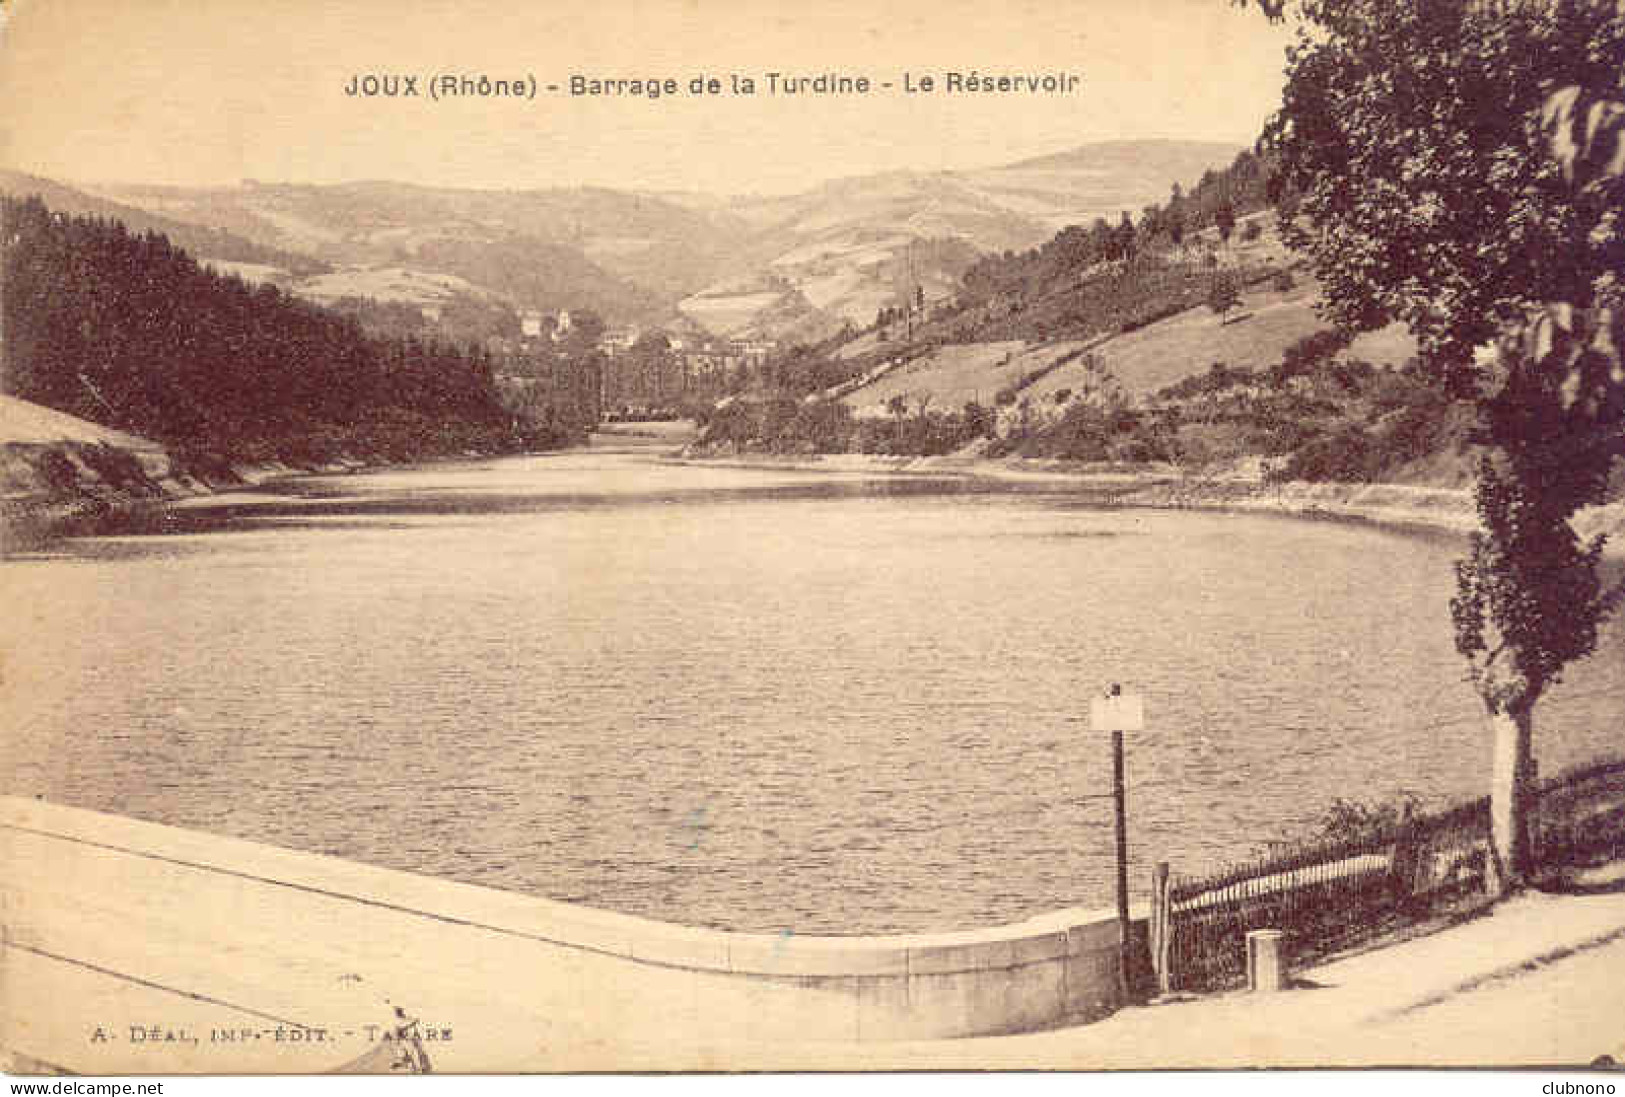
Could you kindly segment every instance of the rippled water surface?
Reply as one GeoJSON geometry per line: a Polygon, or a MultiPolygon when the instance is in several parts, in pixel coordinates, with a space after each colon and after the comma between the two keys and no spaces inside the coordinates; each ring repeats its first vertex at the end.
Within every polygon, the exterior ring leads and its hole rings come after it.
{"type": "MultiPolygon", "coordinates": [[[[179,513],[161,532],[68,541],[51,553],[0,562],[7,791],[690,924],[828,933],[960,927],[1014,920],[1062,905],[1111,905],[1109,745],[1087,728],[1087,696],[1113,678],[1144,694],[1149,728],[1129,738],[1130,838],[1136,883],[1159,858],[1190,872],[1314,823],[1334,796],[1373,798],[1407,788],[1433,801],[1483,791],[1489,744],[1449,639],[1450,542],[1345,525],[1255,516],[1096,509],[1072,492],[971,489],[953,482],[671,466],[638,454],[583,453],[300,481],[179,513]]],[[[1617,626],[1538,715],[1538,751],[1545,771],[1616,748],[1625,698],[1625,637],[1617,626]]]]}

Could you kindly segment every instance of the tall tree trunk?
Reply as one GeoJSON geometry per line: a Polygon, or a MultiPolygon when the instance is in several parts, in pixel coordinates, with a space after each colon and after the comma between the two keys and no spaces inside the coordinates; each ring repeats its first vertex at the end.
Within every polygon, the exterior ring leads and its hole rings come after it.
{"type": "Polygon", "coordinates": [[[1494,737],[1491,797],[1491,849],[1486,871],[1486,887],[1491,895],[1504,896],[1524,886],[1534,871],[1530,834],[1533,776],[1532,733],[1532,703],[1520,703],[1490,717],[1494,737]]]}

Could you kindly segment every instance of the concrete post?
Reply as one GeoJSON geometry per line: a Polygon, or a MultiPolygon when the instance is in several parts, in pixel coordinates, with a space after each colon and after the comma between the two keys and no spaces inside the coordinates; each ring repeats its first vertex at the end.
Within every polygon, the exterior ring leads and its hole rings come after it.
{"type": "Polygon", "coordinates": [[[1286,967],[1281,949],[1282,931],[1273,929],[1260,929],[1247,932],[1246,937],[1248,989],[1256,993],[1271,993],[1286,989],[1288,984],[1286,967]]]}
{"type": "Polygon", "coordinates": [[[1153,967],[1157,980],[1158,993],[1166,995],[1173,990],[1171,966],[1171,938],[1170,867],[1168,862],[1159,862],[1155,865],[1152,888],[1152,906],[1149,927],[1149,943],[1153,967]]]}

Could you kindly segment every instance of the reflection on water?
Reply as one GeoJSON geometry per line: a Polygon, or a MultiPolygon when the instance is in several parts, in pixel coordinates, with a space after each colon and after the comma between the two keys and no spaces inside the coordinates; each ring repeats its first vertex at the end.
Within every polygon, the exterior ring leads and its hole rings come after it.
{"type": "MultiPolygon", "coordinates": [[[[0,565],[5,681],[0,718],[14,747],[0,768],[9,791],[682,922],[801,933],[936,928],[1005,922],[1065,904],[1110,905],[1111,854],[1107,743],[1087,730],[1087,695],[1115,678],[1146,694],[1148,731],[1130,738],[1132,879],[1158,858],[1192,870],[1313,822],[1334,796],[1373,797],[1408,788],[1435,799],[1480,791],[1489,747],[1448,635],[1451,543],[1334,524],[1212,514],[1101,510],[1054,490],[1013,492],[949,480],[675,466],[644,456],[585,453],[296,481],[176,510],[156,531],[82,540],[0,565]]],[[[1544,770],[1614,748],[1625,688],[1625,641],[1618,627],[1537,718],[1544,770]]]]}

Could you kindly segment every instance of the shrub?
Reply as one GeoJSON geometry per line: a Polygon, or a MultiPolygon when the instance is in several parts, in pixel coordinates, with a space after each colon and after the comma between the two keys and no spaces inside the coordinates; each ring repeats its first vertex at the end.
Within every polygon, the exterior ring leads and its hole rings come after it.
{"type": "Polygon", "coordinates": [[[982,405],[977,401],[973,400],[965,403],[962,414],[967,441],[979,437],[994,437],[996,433],[996,417],[991,410],[982,405]]]}
{"type": "Polygon", "coordinates": [[[1333,329],[1321,329],[1294,342],[1283,353],[1282,362],[1272,372],[1272,384],[1278,386],[1289,378],[1310,372],[1319,364],[1327,360],[1348,346],[1351,340],[1349,335],[1333,329]]]}
{"type": "Polygon", "coordinates": [[[1384,800],[1365,802],[1336,798],[1324,814],[1312,838],[1320,841],[1349,842],[1374,841],[1393,834],[1405,820],[1416,813],[1421,805],[1416,794],[1406,792],[1384,800]]]}
{"type": "Polygon", "coordinates": [[[1314,438],[1296,447],[1273,479],[1363,483],[1372,480],[1380,455],[1370,435],[1358,425],[1346,425],[1331,433],[1314,438]]]}
{"type": "Polygon", "coordinates": [[[1234,279],[1227,272],[1221,272],[1214,279],[1209,291],[1206,303],[1213,312],[1221,317],[1241,303],[1240,294],[1234,279]]]}

